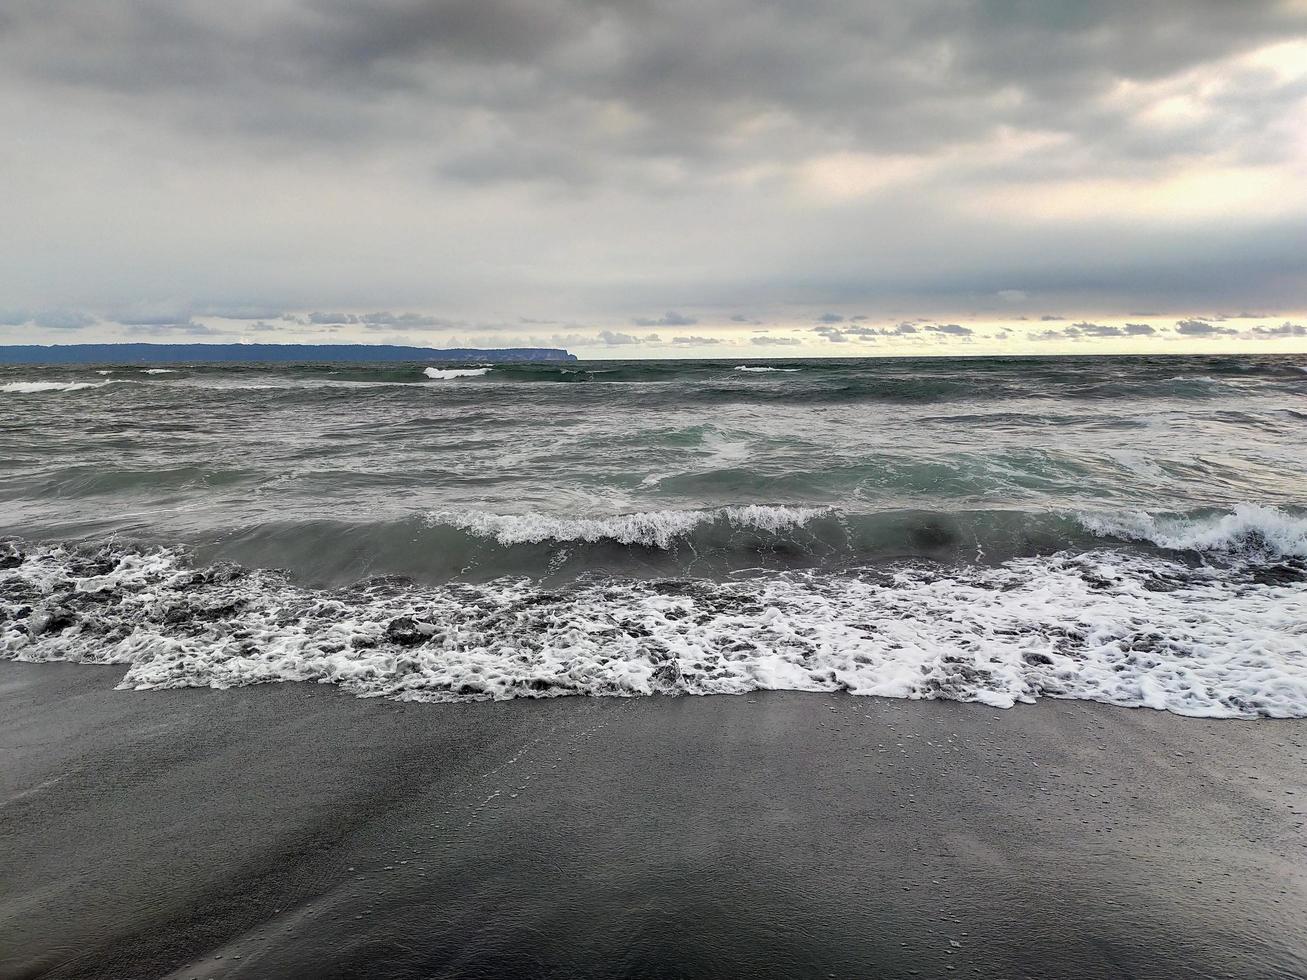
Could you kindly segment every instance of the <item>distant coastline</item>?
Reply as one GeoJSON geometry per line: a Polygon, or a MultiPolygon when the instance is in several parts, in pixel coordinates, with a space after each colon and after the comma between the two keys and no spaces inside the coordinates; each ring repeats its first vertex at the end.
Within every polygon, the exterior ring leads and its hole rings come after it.
{"type": "Polygon", "coordinates": [[[389,345],[343,344],[194,344],[106,343],[59,345],[0,345],[0,364],[120,364],[208,363],[371,362],[402,362],[419,361],[468,362],[577,361],[576,356],[564,349],[527,347],[494,349],[457,348],[445,349],[389,345]]]}

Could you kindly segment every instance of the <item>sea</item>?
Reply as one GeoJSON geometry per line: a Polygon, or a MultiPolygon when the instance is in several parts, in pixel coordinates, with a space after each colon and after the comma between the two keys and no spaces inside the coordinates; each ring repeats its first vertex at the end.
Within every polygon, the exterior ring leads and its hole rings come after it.
{"type": "Polygon", "coordinates": [[[0,367],[0,658],[120,665],[124,690],[317,681],[363,696],[430,702],[583,696],[731,695],[773,689],[980,702],[1001,709],[1046,698],[1082,699],[1212,718],[1307,717],[1307,356],[1258,356],[600,361],[477,365],[443,363],[0,367]]]}

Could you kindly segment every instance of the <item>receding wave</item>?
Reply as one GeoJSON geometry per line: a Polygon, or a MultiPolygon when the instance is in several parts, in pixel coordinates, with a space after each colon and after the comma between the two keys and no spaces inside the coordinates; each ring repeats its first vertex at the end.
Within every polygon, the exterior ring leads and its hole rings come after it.
{"type": "Polygon", "coordinates": [[[909,563],[861,573],[804,572],[738,578],[728,581],[603,579],[551,589],[524,577],[431,587],[385,578],[330,592],[297,586],[280,573],[220,564],[196,569],[177,551],[49,546],[11,549],[0,556],[0,657],[124,665],[123,689],[226,687],[278,681],[332,682],[355,694],[421,701],[493,700],[570,695],[729,694],[776,689],[980,702],[1002,708],[1044,697],[1083,699],[1211,717],[1307,717],[1307,662],[1302,658],[1307,602],[1301,562],[1293,576],[1264,579],[1253,568],[1194,566],[1161,556],[1108,551],[1020,558],[994,566],[939,567],[909,563]]]}

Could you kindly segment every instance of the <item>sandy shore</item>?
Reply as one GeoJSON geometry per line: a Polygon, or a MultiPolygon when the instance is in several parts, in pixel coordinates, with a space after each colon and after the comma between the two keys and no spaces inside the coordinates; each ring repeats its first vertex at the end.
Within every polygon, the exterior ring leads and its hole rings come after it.
{"type": "Polygon", "coordinates": [[[731,698],[569,699],[469,705],[408,705],[354,699],[326,686],[282,685],[232,691],[113,692],[120,668],[0,663],[0,975],[7,977],[683,976],[1286,977],[1307,973],[1307,722],[1209,722],[1074,702],[1047,702],[1003,712],[981,706],[778,693],[731,698]]]}

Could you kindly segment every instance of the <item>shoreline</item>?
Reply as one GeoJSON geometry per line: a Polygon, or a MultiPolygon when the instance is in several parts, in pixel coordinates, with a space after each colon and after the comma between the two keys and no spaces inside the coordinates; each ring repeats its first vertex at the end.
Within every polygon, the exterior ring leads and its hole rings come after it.
{"type": "Polygon", "coordinates": [[[1307,973],[1307,722],[1205,720],[1079,701],[1044,700],[1004,711],[974,704],[780,692],[711,697],[569,698],[469,704],[418,704],[356,698],[329,685],[281,684],[228,690],[114,691],[122,667],[0,662],[0,841],[0,976],[447,976],[862,975],[1268,977],[1307,973]]]}

